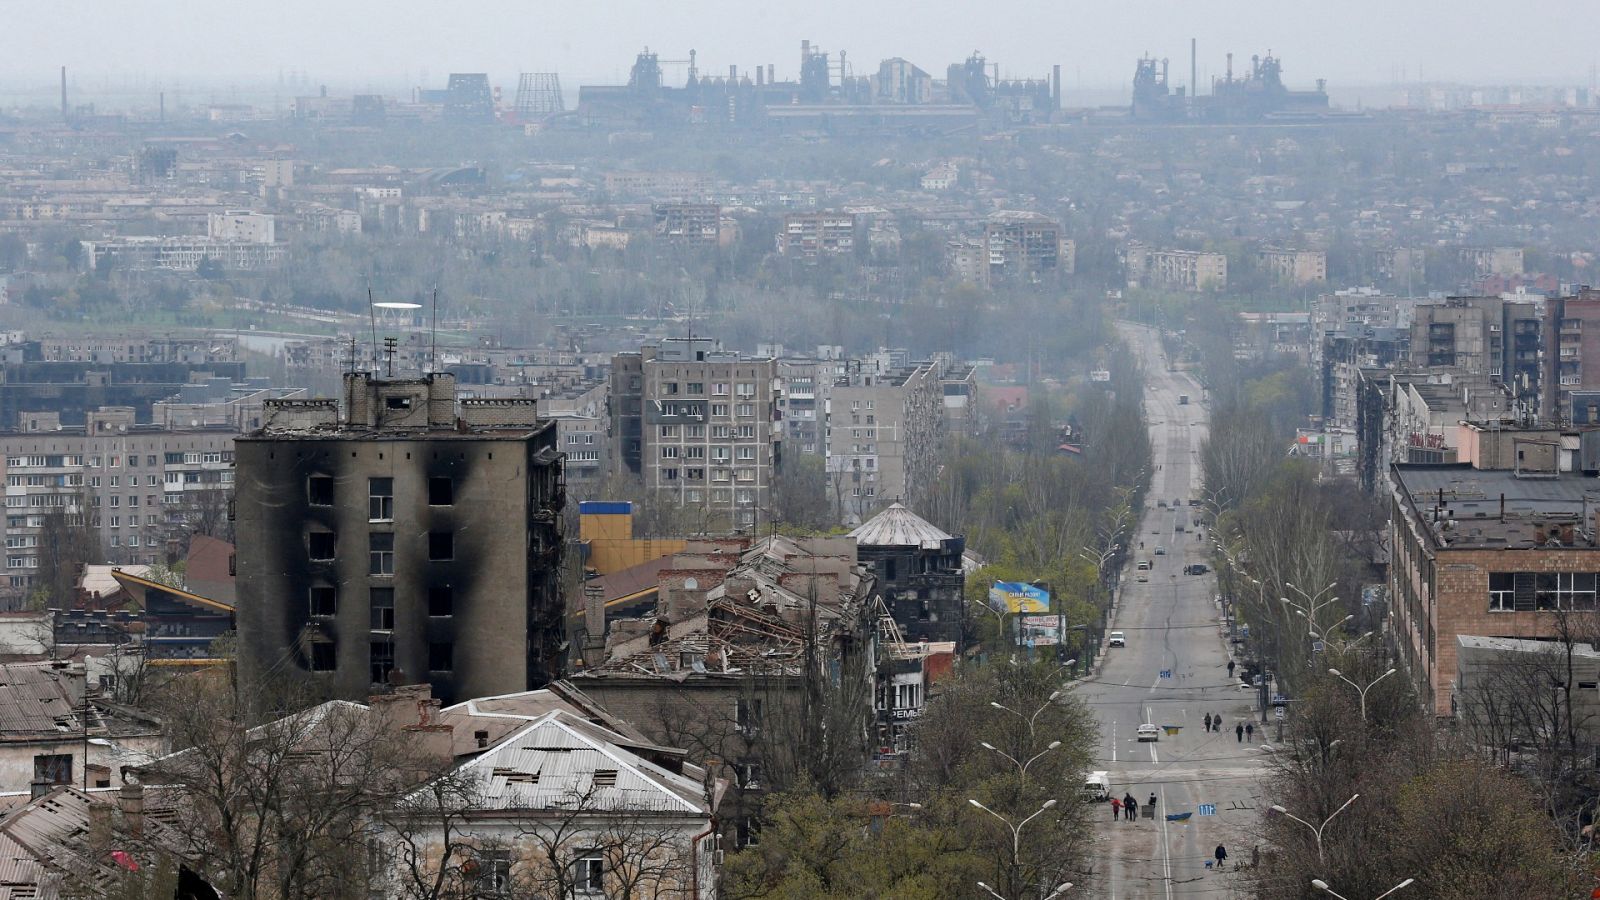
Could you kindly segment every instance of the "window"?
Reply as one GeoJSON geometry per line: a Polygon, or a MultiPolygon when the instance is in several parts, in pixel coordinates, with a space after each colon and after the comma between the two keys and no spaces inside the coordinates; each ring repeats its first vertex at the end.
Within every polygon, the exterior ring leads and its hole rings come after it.
{"type": "Polygon", "coordinates": [[[729,414],[729,405],[725,403],[713,403],[711,406],[711,415],[715,417],[727,417],[729,414]]]}
{"type": "Polygon", "coordinates": [[[602,895],[604,891],[603,879],[604,867],[604,857],[597,851],[589,851],[576,861],[573,881],[575,894],[584,895],[602,895]]]}
{"type": "Polygon", "coordinates": [[[393,669],[393,643],[389,641],[378,641],[371,644],[370,653],[370,672],[372,684],[386,684],[393,669]]]}
{"type": "Polygon", "coordinates": [[[311,657],[310,662],[312,671],[335,671],[337,667],[336,652],[336,647],[334,643],[327,641],[316,641],[311,644],[311,657]]]}
{"type": "MultiPolygon", "coordinates": [[[[308,502],[312,505],[329,506],[334,503],[334,479],[329,476],[310,476],[307,481],[308,502]]],[[[180,473],[166,473],[169,481],[177,482],[179,480],[173,477],[180,473]]]]}
{"type": "Polygon", "coordinates": [[[759,789],[761,785],[761,763],[752,761],[747,761],[739,764],[737,771],[740,784],[744,789],[751,790],[759,789]]]}
{"type": "Polygon", "coordinates": [[[336,588],[332,586],[314,586],[309,589],[310,603],[310,615],[331,617],[337,615],[337,595],[336,588]]]}
{"type": "Polygon", "coordinates": [[[754,397],[756,390],[756,383],[742,382],[736,385],[736,394],[741,397],[754,397]]]}
{"type": "Polygon", "coordinates": [[[664,459],[676,459],[679,455],[679,447],[670,445],[661,447],[661,457],[664,459]]]}
{"type": "Polygon", "coordinates": [[[1515,579],[1513,573],[1489,573],[1489,604],[1488,608],[1490,612],[1513,611],[1514,607],[1514,583],[1515,579]]]}
{"type": "Polygon", "coordinates": [[[146,457],[146,465],[149,467],[154,467],[158,464],[156,455],[151,454],[146,457]]]}
{"type": "Polygon", "coordinates": [[[739,820],[736,837],[738,844],[742,847],[748,847],[759,846],[760,840],[760,822],[754,815],[746,816],[739,820]]]}
{"type": "Polygon", "coordinates": [[[742,733],[754,734],[759,731],[762,717],[763,705],[761,698],[753,698],[749,699],[737,699],[736,704],[736,729],[742,733]]]}
{"type": "Polygon", "coordinates": [[[393,478],[369,478],[369,521],[393,521],[393,478]]]}
{"type": "Polygon", "coordinates": [[[496,897],[509,896],[510,882],[511,854],[509,850],[499,850],[481,849],[476,851],[475,881],[474,892],[476,896],[496,897]]]}
{"type": "Polygon", "coordinates": [[[754,415],[754,405],[749,403],[741,403],[736,405],[736,415],[740,417],[750,417],[754,415]]]}
{"type": "Polygon", "coordinates": [[[434,506],[446,506],[453,505],[453,480],[448,477],[429,477],[428,482],[428,504],[434,506]]]}
{"type": "Polygon", "coordinates": [[[677,395],[679,391],[679,385],[675,382],[667,382],[663,384],[664,393],[668,395],[677,395]]]}
{"type": "Polygon", "coordinates": [[[712,391],[713,396],[727,396],[729,393],[729,383],[714,383],[712,391]]]}
{"type": "Polygon", "coordinates": [[[431,586],[429,589],[428,600],[429,617],[447,617],[453,615],[453,588],[446,586],[431,586]]]}
{"type": "Polygon", "coordinates": [[[335,534],[331,532],[309,532],[307,537],[309,556],[313,560],[333,560],[335,555],[335,534]]]}
{"type": "Polygon", "coordinates": [[[670,439],[678,437],[679,431],[679,426],[675,425],[661,425],[659,428],[659,434],[662,439],[670,439]]]}
{"type": "Polygon", "coordinates": [[[410,409],[412,405],[412,398],[408,396],[392,396],[385,398],[385,405],[388,410],[394,410],[401,411],[410,409]]]}
{"type": "Polygon", "coordinates": [[[369,593],[370,601],[370,622],[372,630],[383,631],[391,631],[395,628],[394,599],[394,592],[392,588],[371,588],[369,593]]]}
{"type": "Polygon", "coordinates": [[[703,395],[705,391],[704,383],[700,382],[689,382],[687,385],[687,393],[691,395],[703,395]]]}
{"type": "Polygon", "coordinates": [[[394,535],[390,533],[370,533],[369,538],[369,575],[394,575],[394,535]]]}
{"type": "Polygon", "coordinates": [[[453,670],[453,643],[445,642],[434,642],[429,644],[429,672],[449,672],[453,670]]]}
{"type": "Polygon", "coordinates": [[[429,532],[429,561],[447,561],[453,559],[453,532],[446,531],[442,532],[429,532]]]}
{"type": "Polygon", "coordinates": [[[752,461],[756,459],[756,447],[747,445],[737,447],[737,459],[744,461],[752,461]]]}
{"type": "Polygon", "coordinates": [[[69,754],[40,754],[33,757],[33,782],[54,785],[69,785],[73,783],[73,756],[69,754]]]}

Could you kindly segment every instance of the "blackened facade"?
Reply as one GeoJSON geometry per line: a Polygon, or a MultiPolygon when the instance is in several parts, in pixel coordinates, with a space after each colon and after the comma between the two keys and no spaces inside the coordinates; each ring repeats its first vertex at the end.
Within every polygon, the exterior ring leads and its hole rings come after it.
{"type": "Polygon", "coordinates": [[[905,642],[955,642],[959,652],[962,640],[964,576],[962,570],[964,538],[947,534],[896,502],[849,534],[857,540],[857,561],[874,569],[879,590],[905,642]]]}
{"type": "Polygon", "coordinates": [[[346,376],[345,415],[341,421],[334,401],[272,401],[266,427],[237,441],[237,562],[241,676],[248,682],[278,671],[302,671],[326,680],[331,696],[355,699],[368,695],[375,684],[427,682],[445,702],[537,688],[560,676],[563,603],[559,583],[564,485],[554,423],[536,418],[534,400],[462,399],[457,406],[452,375],[436,374],[418,379],[382,380],[363,373],[346,376]]]}

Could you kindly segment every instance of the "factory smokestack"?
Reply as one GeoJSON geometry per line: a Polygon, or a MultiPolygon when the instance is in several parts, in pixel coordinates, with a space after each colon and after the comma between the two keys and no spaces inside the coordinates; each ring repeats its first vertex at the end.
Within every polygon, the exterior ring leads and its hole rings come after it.
{"type": "Polygon", "coordinates": [[[1197,44],[1195,38],[1191,38],[1191,75],[1190,88],[1191,106],[1194,106],[1194,99],[1198,94],[1197,69],[1197,44]]]}
{"type": "Polygon", "coordinates": [[[68,103],[67,88],[67,69],[63,65],[60,70],[60,96],[61,112],[64,122],[70,119],[68,103]]]}
{"type": "Polygon", "coordinates": [[[1052,91],[1055,110],[1058,111],[1062,109],[1061,67],[1059,64],[1055,64],[1052,69],[1052,91]]]}

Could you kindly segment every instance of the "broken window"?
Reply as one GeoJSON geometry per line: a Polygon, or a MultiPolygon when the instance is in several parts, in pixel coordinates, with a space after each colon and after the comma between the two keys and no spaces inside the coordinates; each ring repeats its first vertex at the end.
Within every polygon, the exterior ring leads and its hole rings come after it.
{"type": "Polygon", "coordinates": [[[430,617],[447,617],[453,615],[453,588],[446,586],[431,586],[429,590],[428,600],[430,617]]]}
{"type": "Polygon", "coordinates": [[[314,617],[331,617],[337,615],[337,595],[336,588],[332,586],[314,586],[309,589],[310,599],[309,614],[314,617]]]}
{"type": "Polygon", "coordinates": [[[429,505],[438,506],[444,506],[453,505],[453,480],[448,477],[429,477],[428,482],[428,498],[429,505]]]}
{"type": "Polygon", "coordinates": [[[309,477],[307,483],[308,501],[311,505],[326,506],[332,505],[334,501],[334,479],[329,476],[315,475],[309,477]]]}
{"type": "Polygon", "coordinates": [[[429,561],[448,561],[454,559],[453,548],[453,531],[429,532],[429,561]]]}
{"type": "Polygon", "coordinates": [[[324,532],[314,531],[308,533],[307,538],[309,558],[313,560],[332,560],[335,555],[335,535],[331,532],[324,532]]]}

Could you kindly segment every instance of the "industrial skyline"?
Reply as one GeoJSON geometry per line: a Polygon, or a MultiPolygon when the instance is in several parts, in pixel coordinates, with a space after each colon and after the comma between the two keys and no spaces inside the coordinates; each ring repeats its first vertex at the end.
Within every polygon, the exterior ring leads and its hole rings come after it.
{"type": "Polygon", "coordinates": [[[1127,60],[1146,53],[1178,58],[1193,37],[1199,44],[1202,86],[1221,73],[1222,54],[1270,51],[1295,63],[1285,80],[1306,84],[1319,77],[1342,85],[1378,85],[1413,80],[1562,81],[1587,84],[1593,79],[1600,24],[1582,0],[1531,0],[1512,11],[1486,4],[1411,3],[1399,6],[1367,0],[1307,9],[1252,8],[1246,3],[1223,4],[1247,15],[1164,0],[1140,5],[991,6],[974,22],[971,9],[951,0],[934,0],[917,8],[924,21],[962,23],[954,28],[908,28],[904,9],[822,0],[802,10],[705,1],[685,15],[651,16],[658,7],[625,2],[534,6],[492,0],[473,5],[473,13],[419,25],[420,4],[345,3],[332,8],[300,0],[213,16],[141,2],[111,7],[71,0],[60,3],[27,2],[10,6],[10,19],[25,26],[31,38],[0,61],[0,94],[13,95],[41,87],[61,64],[86,80],[136,77],[206,86],[270,81],[286,69],[343,87],[416,83],[448,71],[486,71],[514,88],[518,71],[559,71],[572,82],[624,82],[627,62],[644,45],[677,55],[695,48],[708,67],[749,66],[790,60],[795,36],[811,35],[866,62],[898,55],[919,63],[964,58],[976,49],[1012,68],[1001,75],[1018,78],[1063,62],[1068,85],[1099,88],[1128,84],[1127,60]],[[1550,29],[1558,27],[1565,40],[1550,42],[1550,29]]]}

